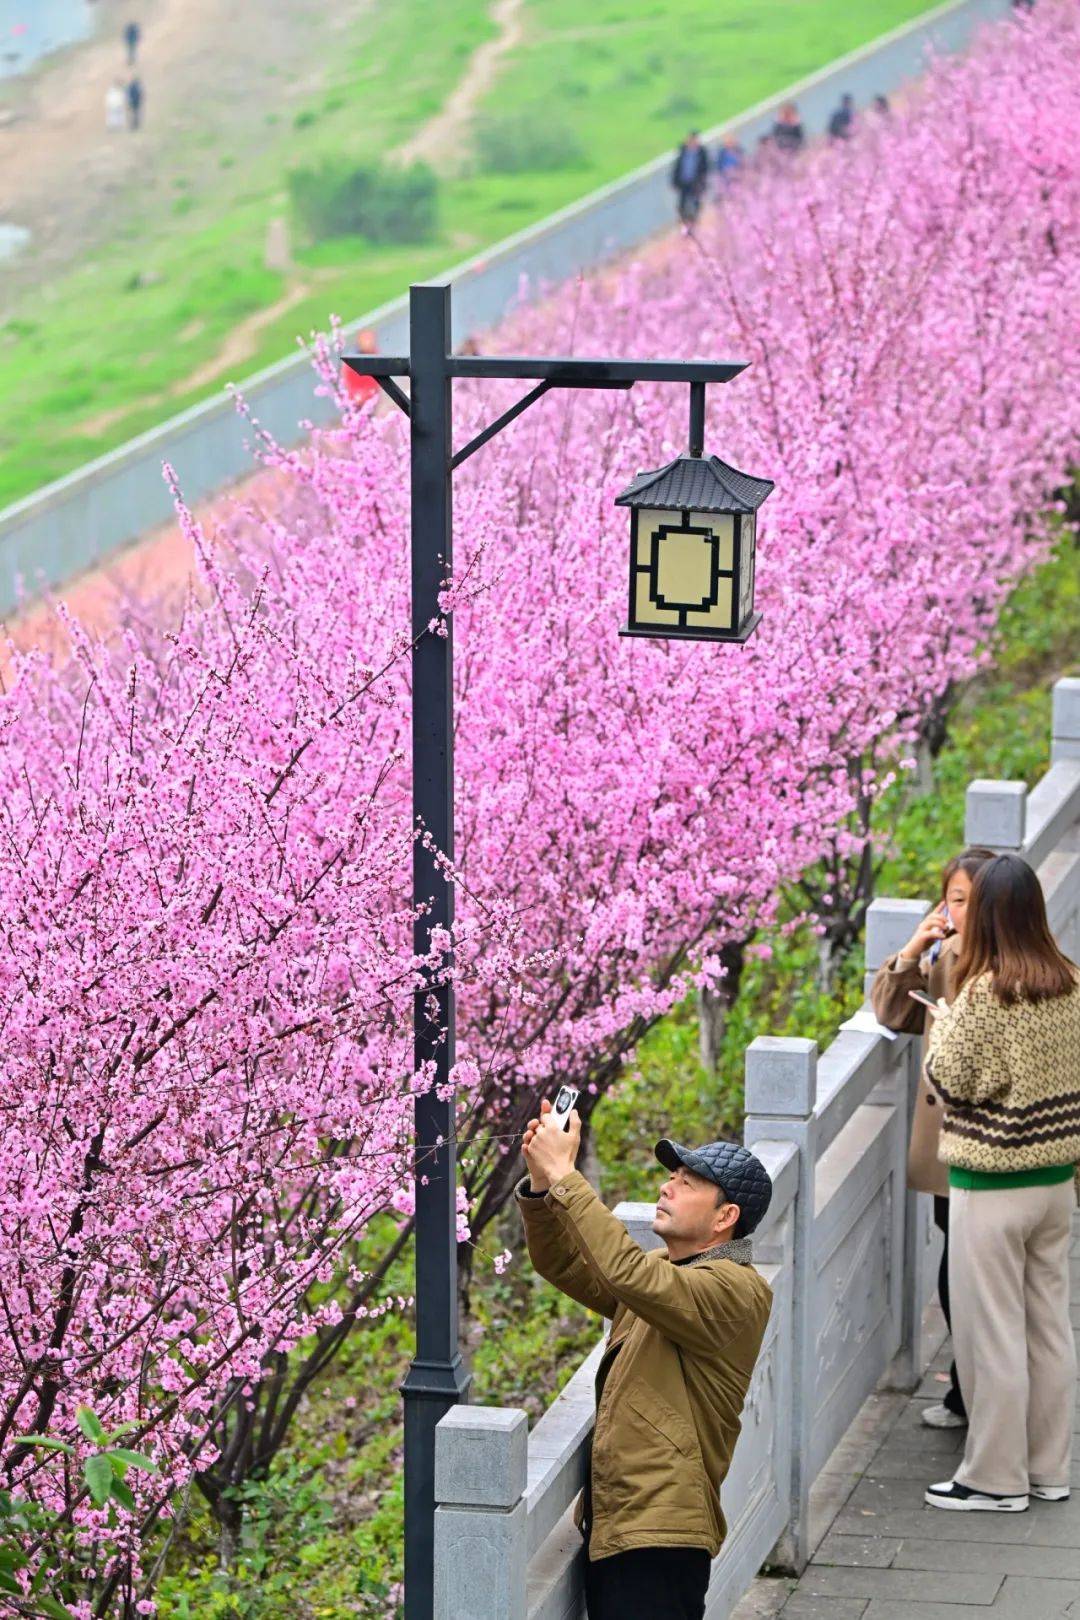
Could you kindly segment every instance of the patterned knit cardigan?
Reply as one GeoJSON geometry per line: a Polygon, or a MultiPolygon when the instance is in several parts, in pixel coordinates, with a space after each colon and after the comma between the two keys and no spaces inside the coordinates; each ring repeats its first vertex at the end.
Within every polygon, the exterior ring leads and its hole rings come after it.
{"type": "Polygon", "coordinates": [[[1036,1003],[1021,1001],[1007,1008],[992,995],[989,973],[966,984],[949,1012],[932,1020],[927,1073],[945,1104],[939,1155],[945,1163],[972,1171],[998,1173],[1080,1163],[1080,982],[1065,996],[1036,1003]]]}

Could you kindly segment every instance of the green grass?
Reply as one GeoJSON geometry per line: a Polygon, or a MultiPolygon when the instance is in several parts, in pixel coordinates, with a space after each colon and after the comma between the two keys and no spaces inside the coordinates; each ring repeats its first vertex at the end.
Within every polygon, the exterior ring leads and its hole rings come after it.
{"type": "MultiPolygon", "coordinates": [[[[828,61],[927,9],[926,0],[865,0],[858,8],[833,0],[600,0],[587,14],[569,0],[526,0],[526,34],[477,111],[494,120],[525,107],[566,133],[585,158],[574,167],[513,173],[464,172],[443,179],[439,236],[424,249],[377,246],[350,238],[296,250],[296,271],[289,279],[263,269],[267,223],[286,211],[285,184],[289,169],[340,153],[364,162],[384,155],[439,109],[476,47],[492,33],[486,0],[373,0],[338,38],[322,87],[303,105],[279,102],[269,85],[253,87],[252,140],[224,153],[199,133],[177,144],[171,168],[152,195],[118,202],[111,239],[78,268],[27,293],[0,333],[0,504],[10,502],[292,350],[297,335],[325,327],[331,312],[354,317],[671,147],[692,121],[706,126],[736,113],[828,61]],[[215,358],[239,321],[273,306],[297,282],[309,288],[303,299],[266,324],[244,362],[198,387],[185,386],[194,371],[215,358]]],[[[296,72],[313,67],[298,39],[296,72]]]]}
{"type": "MultiPolygon", "coordinates": [[[[170,1567],[161,1595],[161,1620],[335,1620],[344,1615],[385,1616],[400,1575],[402,1498],[399,1382],[412,1351],[411,1321],[392,1313],[358,1334],[307,1406],[271,1481],[251,1494],[257,1513],[240,1569],[227,1578],[215,1568],[209,1518],[198,1513],[170,1567]]],[[[935,764],[933,792],[917,798],[900,786],[882,804],[891,842],[878,893],[932,897],[943,862],[962,843],[965,786],[976,775],[1037,780],[1048,767],[1052,685],[1060,675],[1080,672],[1080,547],[1066,539],[1053,557],[1016,592],[1003,615],[992,668],[970,685],[953,711],[948,740],[935,764]]],[[[599,1103],[594,1124],[605,1201],[654,1197],[660,1175],[650,1148],[662,1134],[693,1142],[740,1127],[744,1053],[757,1034],[800,1034],[826,1044],[862,998],[860,953],[848,960],[835,993],[825,996],[814,988],[816,941],[805,929],[787,937],[777,929],[763,939],[773,954],[748,961],[716,1075],[699,1065],[694,1005],[685,1003],[649,1034],[622,1082],[599,1103]]],[[[477,1258],[467,1345],[473,1369],[473,1401],[520,1406],[536,1419],[597,1339],[597,1322],[536,1277],[524,1259],[499,1278],[482,1254],[477,1258]]],[[[520,1244],[515,1210],[483,1241],[486,1252],[520,1244]]],[[[388,1294],[411,1291],[411,1255],[387,1282],[388,1294]]]]}

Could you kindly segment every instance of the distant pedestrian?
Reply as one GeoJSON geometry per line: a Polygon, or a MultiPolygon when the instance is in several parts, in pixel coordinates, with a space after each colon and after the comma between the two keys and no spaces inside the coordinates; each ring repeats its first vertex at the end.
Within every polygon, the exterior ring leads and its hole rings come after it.
{"type": "Polygon", "coordinates": [[[128,125],[131,130],[140,129],[144,99],[143,88],[141,82],[137,76],[133,76],[127,86],[128,125]]]}
{"type": "Polygon", "coordinates": [[[805,132],[795,102],[789,101],[782,105],[771,132],[771,144],[778,151],[787,155],[792,155],[801,151],[805,144],[805,132]]]}
{"type": "Polygon", "coordinates": [[[834,141],[846,141],[854,134],[855,117],[855,107],[853,95],[844,92],[838,107],[831,114],[828,125],[828,136],[834,141]]]}
{"type": "Polygon", "coordinates": [[[135,63],[141,32],[138,24],[133,20],[126,25],[123,34],[124,42],[126,47],[128,65],[132,67],[135,63]]]}
{"type": "Polygon", "coordinates": [[[127,120],[127,94],[123,81],[117,80],[110,85],[106,93],[105,102],[105,120],[107,131],[119,131],[125,128],[127,120]]]}
{"type": "Polygon", "coordinates": [[[771,130],[759,135],[753,155],[753,165],[759,169],[775,169],[776,157],[776,144],[771,130]]]}
{"type": "Polygon", "coordinates": [[[883,118],[889,116],[891,110],[887,96],[883,93],[879,93],[874,96],[873,103],[874,111],[883,118]]]}
{"type": "Polygon", "coordinates": [[[1052,938],[1039,878],[1019,856],[1004,853],[984,864],[974,877],[956,972],[957,998],[934,1019],[926,1068],[944,1106],[939,1155],[949,1167],[950,1282],[956,1360],[969,1422],[964,1458],[952,1478],[930,1486],[924,1495],[928,1506],[961,1511],[1026,1512],[1030,1497],[1061,1503],[1070,1497],[1076,1362],[1069,1300],[1074,1168],[1080,1161],[1080,973],[1052,938]]]}
{"type": "Polygon", "coordinates": [[[718,181],[718,189],[721,196],[728,190],[743,168],[745,160],[744,149],[733,134],[725,136],[717,153],[715,164],[718,181]]]}
{"type": "MultiPolygon", "coordinates": [[[[374,378],[357,373],[350,367],[346,365],[341,368],[345,392],[350,402],[356,408],[377,396],[380,391],[379,386],[374,378]]],[[[373,329],[365,328],[358,331],[356,335],[356,352],[361,355],[372,355],[378,352],[377,336],[373,329]]]]}
{"type": "Polygon", "coordinates": [[[697,131],[692,131],[679,148],[671,174],[671,183],[677,194],[679,220],[685,224],[692,224],[698,217],[708,171],[708,158],[697,131]]]}

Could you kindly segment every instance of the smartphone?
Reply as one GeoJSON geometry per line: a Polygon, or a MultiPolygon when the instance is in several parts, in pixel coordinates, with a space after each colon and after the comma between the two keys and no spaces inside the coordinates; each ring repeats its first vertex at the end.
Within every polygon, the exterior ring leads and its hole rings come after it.
{"type": "Polygon", "coordinates": [[[941,1009],[937,1002],[929,995],[920,990],[913,990],[908,992],[909,996],[926,1007],[935,1015],[940,1015],[941,1009]]]}
{"type": "Polygon", "coordinates": [[[573,1087],[564,1085],[560,1088],[552,1107],[552,1117],[556,1124],[564,1130],[569,1130],[570,1114],[574,1108],[579,1096],[579,1090],[573,1087]]]}

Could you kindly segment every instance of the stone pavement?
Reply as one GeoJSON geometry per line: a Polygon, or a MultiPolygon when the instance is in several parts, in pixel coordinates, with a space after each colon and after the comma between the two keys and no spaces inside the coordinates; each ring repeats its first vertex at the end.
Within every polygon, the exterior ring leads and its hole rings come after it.
{"type": "MultiPolygon", "coordinates": [[[[817,1526],[827,1530],[801,1580],[759,1578],[731,1620],[987,1620],[999,1616],[1006,1620],[1080,1620],[1080,1443],[1073,1466],[1074,1498],[1060,1505],[1033,1501],[1027,1513],[1015,1515],[951,1513],[926,1507],[922,1498],[926,1484],[950,1477],[963,1448],[963,1431],[935,1431],[920,1424],[920,1409],[941,1397],[949,1347],[945,1342],[914,1397],[872,1396],[855,1428],[835,1453],[818,1487],[817,1526]]],[[[1080,1335],[1080,1231],[1074,1231],[1072,1263],[1073,1329],[1080,1335]]]]}

